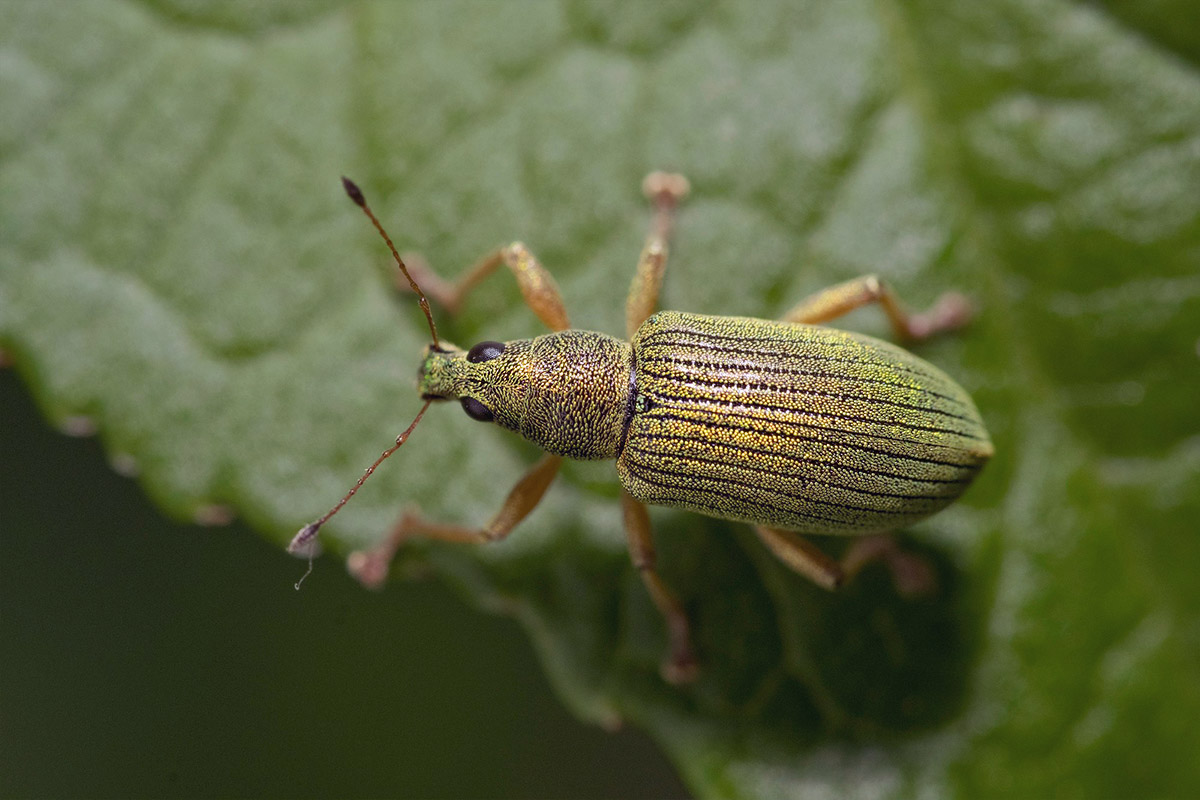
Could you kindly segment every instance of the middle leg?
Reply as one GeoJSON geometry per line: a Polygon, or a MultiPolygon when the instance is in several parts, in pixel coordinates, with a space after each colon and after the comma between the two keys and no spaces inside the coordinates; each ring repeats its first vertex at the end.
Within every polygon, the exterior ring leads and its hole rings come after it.
{"type": "Polygon", "coordinates": [[[959,328],[966,324],[972,316],[971,306],[966,297],[957,292],[948,292],[942,295],[931,309],[919,315],[909,312],[886,283],[876,275],[868,275],[821,290],[797,304],[784,315],[784,321],[809,324],[818,324],[832,320],[870,303],[879,303],[899,339],[911,341],[925,339],[938,333],[959,328]]]}
{"type": "MultiPolygon", "coordinates": [[[[455,280],[447,280],[439,276],[420,255],[406,253],[405,258],[410,272],[425,291],[451,313],[457,313],[465,297],[500,266],[506,266],[513,274],[525,302],[544,324],[553,331],[562,331],[571,327],[560,291],[551,275],[523,243],[514,242],[485,256],[455,280]]],[[[410,290],[407,281],[397,281],[397,288],[405,291],[410,290]]]]}

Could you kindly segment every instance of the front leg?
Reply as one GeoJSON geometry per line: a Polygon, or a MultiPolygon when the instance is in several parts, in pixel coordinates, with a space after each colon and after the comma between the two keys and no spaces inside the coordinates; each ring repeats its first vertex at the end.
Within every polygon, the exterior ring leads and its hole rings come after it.
{"type": "Polygon", "coordinates": [[[559,456],[546,454],[521,478],[510,492],[501,508],[486,526],[478,528],[448,523],[437,523],[424,519],[416,509],[406,511],[394,527],[385,541],[371,550],[352,552],[347,561],[348,569],[365,586],[376,588],[384,583],[396,551],[404,540],[415,538],[422,538],[448,542],[480,544],[504,539],[538,504],[556,475],[563,459],[559,456]]]}
{"type": "MultiPolygon", "coordinates": [[[[525,302],[548,328],[557,332],[571,327],[561,294],[553,278],[523,243],[514,242],[487,255],[456,279],[451,281],[441,278],[420,256],[406,254],[405,259],[412,274],[427,293],[453,314],[457,312],[466,296],[501,265],[506,266],[515,277],[525,302]]],[[[409,285],[406,281],[396,283],[398,288],[408,291],[409,285]]]]}

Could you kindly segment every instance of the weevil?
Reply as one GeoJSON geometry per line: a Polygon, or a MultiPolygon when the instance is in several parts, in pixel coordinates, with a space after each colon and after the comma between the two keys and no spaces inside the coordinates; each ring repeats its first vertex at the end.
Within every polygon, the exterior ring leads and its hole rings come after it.
{"type": "Polygon", "coordinates": [[[688,680],[696,671],[687,614],[658,573],[647,505],[670,506],[751,525],[768,549],[787,565],[824,588],[835,589],[872,551],[876,556],[890,551],[874,545],[835,561],[805,539],[804,534],[866,535],[894,531],[936,513],[960,496],[992,455],[993,447],[979,412],[967,392],[940,370],[894,343],[821,325],[870,302],[880,304],[899,339],[913,341],[961,326],[970,318],[970,306],[959,293],[946,293],[926,314],[910,314],[881,279],[869,275],[820,291],[792,308],[779,321],[656,310],[676,209],[689,189],[682,175],[651,173],[642,184],[654,213],[626,302],[626,339],[572,328],[553,277],[520,241],[500,248],[450,284],[414,263],[410,270],[355,184],[343,178],[344,189],[379,231],[424,312],[432,338],[421,359],[417,391],[425,402],[414,421],[330,511],[298,532],[288,549],[311,554],[319,528],[343,507],[380,463],[401,446],[434,401],[458,400],[468,416],[519,433],[546,452],[516,484],[495,516],[482,528],[429,521],[417,511],[406,512],[381,547],[351,557],[351,568],[367,583],[380,583],[400,542],[413,537],[482,544],[505,538],[538,504],[565,458],[614,460],[621,487],[621,504],[630,557],[667,626],[669,647],[662,674],[670,681],[688,680]],[[552,332],[528,340],[480,342],[465,350],[439,339],[426,296],[413,273],[446,308],[456,309],[467,292],[502,265],[512,271],[526,303],[552,332]]]}

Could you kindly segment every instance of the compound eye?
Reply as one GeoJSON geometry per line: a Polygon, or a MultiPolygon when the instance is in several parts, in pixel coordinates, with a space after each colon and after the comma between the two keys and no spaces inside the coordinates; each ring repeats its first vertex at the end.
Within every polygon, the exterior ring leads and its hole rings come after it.
{"type": "Polygon", "coordinates": [[[491,411],[479,401],[474,398],[468,397],[463,397],[460,401],[463,409],[472,419],[483,422],[489,422],[493,420],[493,415],[491,411]]]}
{"type": "Polygon", "coordinates": [[[467,360],[472,363],[476,363],[485,362],[496,358],[504,352],[506,346],[502,343],[493,341],[484,341],[475,345],[468,351],[467,360]]]}

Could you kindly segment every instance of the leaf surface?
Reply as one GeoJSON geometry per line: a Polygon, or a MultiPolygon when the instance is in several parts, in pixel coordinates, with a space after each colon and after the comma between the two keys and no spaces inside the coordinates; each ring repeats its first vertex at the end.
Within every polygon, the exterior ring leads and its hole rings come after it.
{"type": "MultiPolygon", "coordinates": [[[[842,595],[824,595],[774,562],[742,527],[656,508],[652,513],[663,574],[688,605],[706,667],[697,685],[671,689],[656,674],[665,634],[624,552],[612,464],[571,464],[538,511],[507,542],[484,549],[413,546],[401,564],[428,563],[482,604],[522,619],[563,699],[583,718],[642,724],[662,743],[697,794],[716,796],[1051,795],[1179,795],[1195,789],[1199,588],[1193,577],[1200,496],[1200,343],[1200,38],[1186,3],[912,2],[610,5],[605,3],[200,5],[188,3],[6,4],[0,8],[0,340],[53,420],[91,419],[115,460],[138,466],[146,490],[171,514],[202,517],[229,505],[279,544],[334,501],[417,410],[412,371],[428,334],[411,298],[391,294],[392,263],[336,181],[355,176],[398,242],[450,275],[500,243],[523,239],[556,276],[577,327],[620,332],[625,293],[648,218],[637,185],[655,167],[685,171],[695,189],[680,218],[663,303],[687,311],[774,317],[820,286],[875,271],[917,306],[953,286],[969,291],[983,311],[969,331],[919,350],[972,391],[993,433],[998,456],[962,503],[914,529],[910,543],[937,566],[940,591],[922,602],[899,599],[882,570],[869,570],[842,595]]],[[[440,406],[327,531],[337,553],[373,544],[408,501],[439,520],[484,521],[536,453],[510,436],[440,406]]],[[[459,345],[540,333],[510,280],[496,277],[440,326],[459,345]]],[[[845,324],[880,334],[879,317],[863,311],[845,324]]]]}

